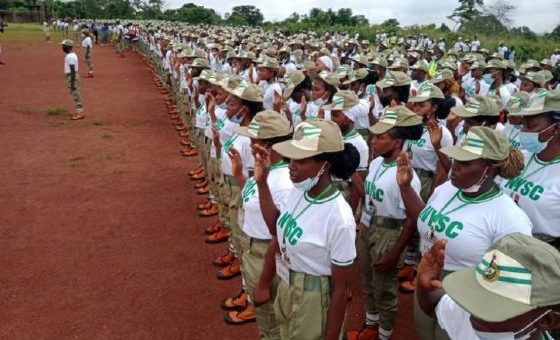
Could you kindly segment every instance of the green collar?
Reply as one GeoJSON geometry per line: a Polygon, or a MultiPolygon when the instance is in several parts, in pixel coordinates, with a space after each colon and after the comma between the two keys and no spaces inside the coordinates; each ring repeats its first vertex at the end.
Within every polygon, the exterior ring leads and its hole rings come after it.
{"type": "Polygon", "coordinates": [[[344,137],[343,135],[343,140],[345,141],[354,137],[358,135],[358,132],[354,129],[350,130],[344,137]]]}

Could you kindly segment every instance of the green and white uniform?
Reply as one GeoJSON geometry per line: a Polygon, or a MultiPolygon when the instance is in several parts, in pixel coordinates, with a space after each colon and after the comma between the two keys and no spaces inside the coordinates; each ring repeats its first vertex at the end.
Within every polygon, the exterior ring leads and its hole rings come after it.
{"type": "Polygon", "coordinates": [[[509,142],[513,147],[517,149],[521,149],[521,144],[519,140],[519,135],[521,131],[521,127],[508,123],[506,123],[505,126],[504,131],[503,131],[507,137],[509,142]]]}
{"type": "Polygon", "coordinates": [[[525,167],[522,173],[518,177],[504,182],[503,187],[504,191],[508,194],[529,217],[533,224],[533,234],[538,234],[550,236],[556,238],[560,238],[560,158],[547,162],[541,161],[536,154],[531,154],[524,151],[525,161],[525,167]]]}
{"type": "Polygon", "coordinates": [[[285,205],[280,209],[277,224],[277,236],[282,255],[278,255],[276,268],[280,281],[275,302],[275,312],[282,339],[324,339],[327,325],[327,318],[330,302],[332,267],[337,266],[345,267],[352,265],[356,256],[355,240],[356,232],[353,212],[338,190],[325,197],[332,188],[330,184],[326,191],[314,198],[309,197],[308,193],[294,188],[288,193],[285,205]]]}
{"type": "Polygon", "coordinates": [[[425,254],[438,239],[446,239],[448,243],[445,250],[445,258],[444,271],[455,271],[467,267],[476,266],[490,246],[508,234],[518,232],[531,235],[532,224],[527,216],[501,189],[497,188],[475,198],[466,197],[460,190],[447,181],[435,189],[434,193],[418,217],[417,224],[421,239],[421,253],[425,254]]]}

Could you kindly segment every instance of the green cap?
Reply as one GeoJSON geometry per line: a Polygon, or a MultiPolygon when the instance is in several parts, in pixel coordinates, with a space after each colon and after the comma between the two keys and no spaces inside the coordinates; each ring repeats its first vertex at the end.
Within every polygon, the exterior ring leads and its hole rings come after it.
{"type": "Polygon", "coordinates": [[[478,60],[474,62],[473,62],[469,68],[469,70],[484,69],[486,68],[487,64],[482,60],[478,60]]]}
{"type": "Polygon", "coordinates": [[[262,90],[259,86],[254,84],[250,84],[243,80],[235,89],[224,88],[225,91],[243,100],[254,102],[262,102],[263,100],[262,90]]]}
{"type": "Polygon", "coordinates": [[[68,39],[64,39],[61,43],[61,45],[73,47],[74,46],[74,42],[72,40],[68,39]]]}
{"type": "Polygon", "coordinates": [[[214,85],[219,85],[220,80],[222,80],[223,76],[224,75],[216,71],[212,71],[208,79],[208,82],[214,85]]]}
{"type": "Polygon", "coordinates": [[[372,64],[378,65],[383,67],[386,68],[388,67],[388,62],[386,58],[382,56],[377,56],[372,62],[372,64]]]}
{"type": "Polygon", "coordinates": [[[189,66],[195,68],[210,68],[210,66],[208,60],[204,58],[195,58],[193,61],[189,66]]]}
{"type": "Polygon", "coordinates": [[[552,73],[548,70],[540,70],[542,71],[534,72],[529,72],[525,75],[520,76],[521,79],[528,80],[538,85],[539,87],[544,88],[546,85],[553,77],[552,73]]]}
{"type": "Polygon", "coordinates": [[[410,77],[406,73],[399,71],[388,71],[384,79],[377,82],[376,85],[382,89],[384,88],[395,87],[410,85],[411,81],[410,77]]]}
{"type": "Polygon", "coordinates": [[[531,116],[541,114],[547,112],[560,112],[560,90],[556,90],[550,91],[542,90],[531,95],[527,104],[527,106],[520,111],[515,113],[511,113],[510,115],[515,116],[531,116]]]}
{"type": "Polygon", "coordinates": [[[418,125],[422,125],[422,119],[416,114],[407,108],[403,106],[397,106],[393,107],[389,107],[385,108],[378,122],[369,128],[370,131],[375,134],[378,135],[385,133],[391,129],[395,127],[405,127],[418,125]]]}
{"type": "Polygon", "coordinates": [[[502,161],[508,157],[510,144],[506,136],[501,132],[488,127],[481,126],[477,126],[469,129],[466,137],[462,144],[442,148],[440,151],[450,158],[460,161],[471,161],[477,159],[485,159],[502,161]]]}
{"type": "Polygon", "coordinates": [[[255,139],[267,139],[289,135],[293,131],[289,121],[279,113],[271,110],[266,110],[257,113],[247,127],[239,126],[234,128],[234,132],[240,135],[255,139]]]}
{"type": "Polygon", "coordinates": [[[275,58],[265,57],[261,62],[257,64],[257,68],[267,68],[275,70],[279,70],[280,67],[279,66],[277,59],[275,58]]]}
{"type": "Polygon", "coordinates": [[[410,67],[410,69],[415,70],[420,70],[426,72],[430,71],[429,70],[429,64],[423,60],[418,60],[415,64],[410,67]]]}
{"type": "Polygon", "coordinates": [[[456,106],[451,108],[451,112],[460,117],[465,118],[480,116],[498,116],[500,111],[501,103],[500,99],[496,96],[474,95],[468,99],[464,106],[456,106]]]}
{"type": "Polygon", "coordinates": [[[395,59],[389,68],[390,69],[392,70],[402,68],[408,68],[409,66],[408,60],[404,58],[400,58],[400,57],[395,59]]]}
{"type": "Polygon", "coordinates": [[[509,114],[521,111],[524,107],[525,108],[528,102],[531,95],[530,93],[523,91],[519,91],[512,94],[510,99],[505,108],[505,110],[507,110],[509,114]]]}
{"type": "Polygon", "coordinates": [[[445,98],[443,93],[440,88],[432,84],[428,83],[424,83],[419,89],[416,96],[409,98],[409,102],[415,103],[419,102],[423,102],[434,98],[441,99],[445,98]]]}
{"type": "Polygon", "coordinates": [[[336,73],[340,80],[341,79],[347,77],[350,73],[351,71],[348,65],[342,65],[337,68],[336,73]]]}
{"type": "Polygon", "coordinates": [[[284,77],[284,81],[286,85],[286,87],[283,94],[283,98],[287,100],[292,94],[295,88],[305,80],[305,76],[302,71],[293,71],[289,73],[284,77]]]}
{"type": "Polygon", "coordinates": [[[508,68],[507,67],[503,60],[497,59],[493,59],[489,60],[486,67],[487,69],[492,68],[504,69],[508,68]]]}
{"type": "Polygon", "coordinates": [[[454,78],[453,72],[451,70],[447,69],[443,69],[435,73],[432,79],[429,80],[430,83],[435,84],[445,80],[453,80],[454,78]]]}
{"type": "Polygon", "coordinates": [[[453,71],[457,69],[457,65],[456,61],[449,58],[442,58],[438,63],[440,69],[443,70],[448,70],[453,71]]]}
{"type": "Polygon", "coordinates": [[[365,55],[361,55],[359,56],[351,59],[357,63],[365,66],[369,64],[370,62],[367,56],[365,55]]]}
{"type": "Polygon", "coordinates": [[[345,111],[350,109],[354,107],[359,104],[359,99],[355,92],[351,90],[338,90],[333,96],[332,103],[328,105],[321,107],[325,110],[345,111]]]}
{"type": "Polygon", "coordinates": [[[223,74],[221,80],[216,84],[218,85],[227,91],[227,89],[232,90],[239,86],[239,84],[243,81],[242,77],[236,74],[223,74]]]}
{"type": "Polygon", "coordinates": [[[338,152],[344,150],[344,142],[338,125],[334,122],[321,119],[314,119],[305,121],[299,124],[295,129],[292,141],[287,141],[276,144],[271,147],[282,156],[288,158],[297,160],[312,157],[324,153],[338,152]]]}
{"type": "Polygon", "coordinates": [[[368,70],[365,68],[362,68],[354,70],[349,74],[349,76],[348,80],[347,80],[342,83],[345,85],[347,85],[353,82],[366,78],[368,75],[368,70]]]}
{"type": "Polygon", "coordinates": [[[313,71],[309,71],[309,75],[311,79],[315,79],[318,78],[331,85],[336,87],[340,85],[340,81],[338,76],[334,73],[324,70],[317,74],[317,73],[313,71]]]}
{"type": "Polygon", "coordinates": [[[448,275],[443,281],[443,288],[447,294],[465,310],[479,319],[490,322],[501,322],[526,313],[540,307],[552,306],[560,304],[560,253],[555,248],[544,242],[529,236],[519,233],[513,233],[504,237],[489,248],[482,260],[476,267],[462,269],[448,275]]]}
{"type": "Polygon", "coordinates": [[[194,78],[196,79],[208,81],[211,77],[212,75],[212,71],[205,69],[204,69],[199,76],[199,77],[194,78]]]}

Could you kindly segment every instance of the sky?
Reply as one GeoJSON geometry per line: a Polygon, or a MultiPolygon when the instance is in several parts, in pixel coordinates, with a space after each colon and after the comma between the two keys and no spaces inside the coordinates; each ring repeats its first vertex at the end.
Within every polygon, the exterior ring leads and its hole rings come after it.
{"type": "MultiPolygon", "coordinates": [[[[389,18],[396,18],[404,26],[416,24],[445,23],[452,27],[453,23],[446,19],[458,5],[458,1],[450,0],[396,0],[392,1],[382,0],[346,0],[342,1],[324,0],[287,0],[281,1],[231,0],[206,0],[202,1],[190,0],[166,0],[166,8],[180,8],[183,4],[191,2],[197,5],[212,8],[222,15],[230,11],[234,6],[243,5],[253,5],[259,8],[267,21],[282,20],[294,12],[301,14],[308,14],[310,9],[315,7],[325,9],[351,8],[355,15],[364,14],[371,23],[380,23],[389,18]]],[[[532,30],[538,33],[549,32],[560,23],[560,0],[505,0],[517,7],[511,15],[513,22],[513,26],[527,26],[532,30]]],[[[493,0],[486,0],[484,4],[491,4],[493,0]]]]}

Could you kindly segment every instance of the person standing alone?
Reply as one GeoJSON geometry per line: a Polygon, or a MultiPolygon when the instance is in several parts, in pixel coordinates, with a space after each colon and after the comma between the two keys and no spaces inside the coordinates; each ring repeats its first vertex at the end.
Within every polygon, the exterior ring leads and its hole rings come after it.
{"type": "Polygon", "coordinates": [[[82,34],[84,38],[82,41],[82,47],[84,48],[85,58],[86,63],[88,67],[88,73],[87,78],[94,78],[93,70],[92,53],[93,44],[91,36],[93,36],[89,30],[90,29],[85,28],[82,32],[82,34]]]}
{"type": "Polygon", "coordinates": [[[79,120],[85,118],[83,112],[83,108],[81,100],[80,89],[80,81],[78,73],[78,59],[77,55],[73,51],[74,42],[70,39],[66,39],[61,43],[63,52],[66,54],[64,62],[64,71],[67,85],[70,90],[71,94],[76,106],[76,110],[70,119],[75,120],[79,120]]]}

